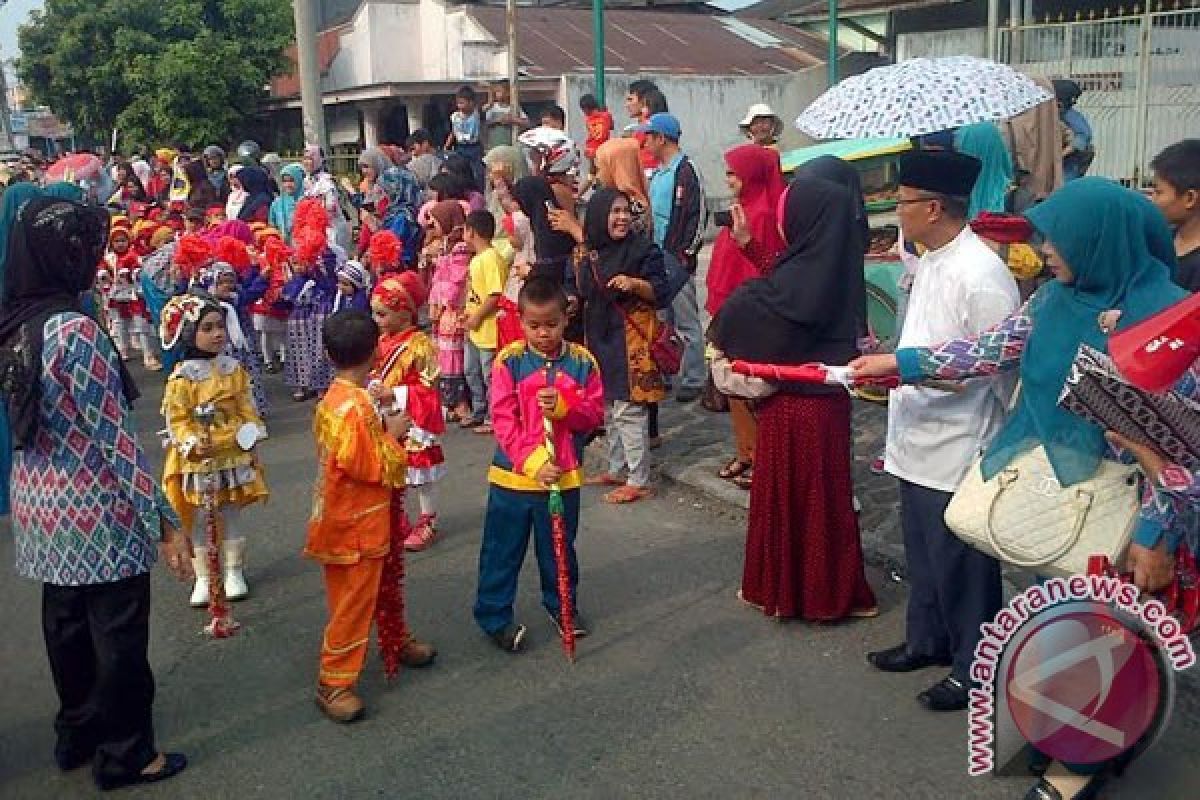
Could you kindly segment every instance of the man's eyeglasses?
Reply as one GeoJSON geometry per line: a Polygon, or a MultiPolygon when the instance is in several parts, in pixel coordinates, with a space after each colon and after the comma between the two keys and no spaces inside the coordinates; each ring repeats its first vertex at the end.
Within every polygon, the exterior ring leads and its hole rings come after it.
{"type": "Polygon", "coordinates": [[[940,201],[942,198],[935,196],[921,196],[921,197],[906,199],[898,199],[896,202],[897,205],[902,205],[916,203],[935,201],[940,201]]]}

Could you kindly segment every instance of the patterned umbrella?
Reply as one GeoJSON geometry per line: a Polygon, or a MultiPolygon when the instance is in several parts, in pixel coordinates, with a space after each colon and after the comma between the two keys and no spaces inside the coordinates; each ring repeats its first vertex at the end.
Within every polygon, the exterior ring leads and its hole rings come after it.
{"type": "Polygon", "coordinates": [[[800,131],[819,139],[849,139],[924,135],[978,122],[1007,119],[1054,98],[1028,77],[1006,65],[975,57],[958,56],[938,59],[920,58],[870,70],[864,74],[848,78],[827,90],[798,117],[795,124],[800,131]]]}

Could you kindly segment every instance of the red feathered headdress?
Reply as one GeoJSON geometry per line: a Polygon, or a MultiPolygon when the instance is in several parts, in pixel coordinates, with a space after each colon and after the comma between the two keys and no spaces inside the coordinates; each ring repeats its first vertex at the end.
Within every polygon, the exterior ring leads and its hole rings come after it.
{"type": "Polygon", "coordinates": [[[368,250],[368,255],[372,269],[377,273],[389,269],[399,267],[402,248],[402,244],[396,235],[388,230],[382,230],[371,234],[368,250]]]}
{"type": "Polygon", "coordinates": [[[389,275],[376,285],[372,293],[372,299],[378,300],[385,306],[393,311],[406,310],[415,315],[417,311],[427,300],[427,289],[418,274],[414,272],[401,272],[389,275]]]}
{"type": "Polygon", "coordinates": [[[293,240],[305,232],[319,232],[323,238],[329,223],[328,213],[320,201],[314,198],[306,198],[299,201],[295,208],[293,220],[293,240]]]}
{"type": "Polygon", "coordinates": [[[237,271],[239,278],[244,276],[251,266],[251,260],[246,244],[231,236],[222,236],[217,243],[214,254],[216,259],[227,263],[237,271]]]}
{"type": "Polygon", "coordinates": [[[310,266],[316,264],[326,249],[326,242],[323,230],[320,233],[306,229],[293,237],[296,258],[298,262],[310,266]]]}
{"type": "Polygon", "coordinates": [[[197,234],[185,234],[178,242],[173,258],[173,262],[182,268],[186,277],[190,279],[196,271],[208,265],[214,258],[212,250],[209,244],[197,234]]]}
{"type": "Polygon", "coordinates": [[[976,219],[970,222],[971,229],[980,237],[1002,244],[1012,244],[1029,241],[1033,233],[1032,224],[1022,215],[987,212],[981,212],[976,219]]]}
{"type": "Polygon", "coordinates": [[[263,257],[268,267],[273,270],[281,269],[286,264],[293,254],[291,250],[281,239],[275,238],[270,238],[265,242],[263,257]]]}

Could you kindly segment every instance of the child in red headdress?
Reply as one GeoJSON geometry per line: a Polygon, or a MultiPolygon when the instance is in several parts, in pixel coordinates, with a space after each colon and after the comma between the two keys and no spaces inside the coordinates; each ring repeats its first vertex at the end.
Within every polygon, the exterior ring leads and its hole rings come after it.
{"type": "MultiPolygon", "coordinates": [[[[374,399],[386,410],[406,412],[413,422],[404,444],[407,452],[407,485],[417,497],[420,513],[417,523],[403,538],[405,550],[419,551],[428,547],[437,536],[434,484],[445,475],[444,457],[440,442],[445,426],[438,387],[438,357],[432,341],[417,326],[418,314],[426,299],[426,288],[415,272],[403,272],[384,277],[373,290],[371,300],[372,313],[381,331],[376,363],[368,389],[374,399]]],[[[393,500],[393,524],[407,532],[408,525],[402,494],[397,493],[399,501],[393,500]]]]}
{"type": "Polygon", "coordinates": [[[154,371],[160,371],[162,366],[151,338],[150,319],[145,303],[138,288],[141,260],[134,249],[131,228],[127,217],[116,217],[113,222],[109,238],[109,249],[104,258],[113,278],[107,305],[110,329],[122,360],[130,359],[130,346],[142,353],[144,368],[154,371]]]}
{"type": "Polygon", "coordinates": [[[258,338],[259,349],[263,357],[266,371],[271,374],[281,372],[289,312],[289,306],[283,296],[283,287],[292,276],[290,266],[293,251],[278,237],[267,237],[262,242],[262,252],[259,257],[260,267],[260,280],[265,286],[263,295],[250,305],[253,328],[258,338]]]}
{"type": "Polygon", "coordinates": [[[292,399],[299,403],[324,393],[332,381],[333,371],[324,349],[321,330],[324,319],[331,313],[336,293],[336,269],[338,258],[327,242],[327,213],[318,200],[307,198],[296,205],[293,232],[294,254],[291,277],[283,287],[283,298],[291,304],[287,325],[287,344],[284,381],[294,389],[292,399]]]}

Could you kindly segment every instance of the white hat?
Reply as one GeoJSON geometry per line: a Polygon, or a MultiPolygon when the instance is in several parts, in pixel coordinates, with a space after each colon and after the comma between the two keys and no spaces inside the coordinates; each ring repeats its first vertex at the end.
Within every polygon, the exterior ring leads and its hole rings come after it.
{"type": "Polygon", "coordinates": [[[754,104],[749,109],[744,119],[739,123],[739,127],[744,128],[748,128],[755,118],[764,117],[772,118],[774,122],[773,136],[777,136],[782,132],[783,122],[781,118],[766,104],[754,104]]]}

